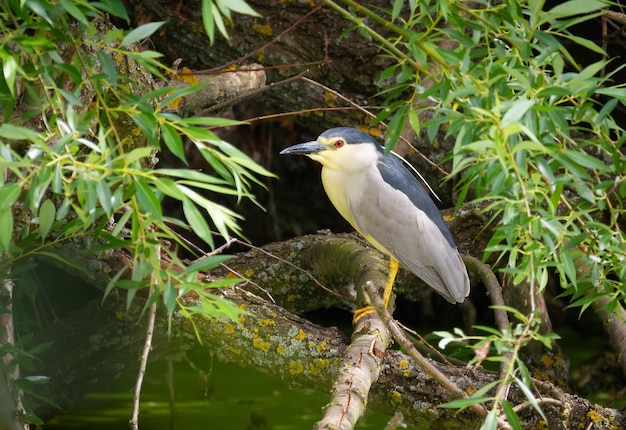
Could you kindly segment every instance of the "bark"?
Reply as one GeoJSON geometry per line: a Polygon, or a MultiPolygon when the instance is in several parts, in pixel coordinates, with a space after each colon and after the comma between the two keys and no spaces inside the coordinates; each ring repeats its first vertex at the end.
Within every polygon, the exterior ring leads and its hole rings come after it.
{"type": "Polygon", "coordinates": [[[626,311],[618,302],[617,307],[614,311],[610,311],[608,305],[609,299],[606,295],[595,299],[592,305],[594,310],[602,322],[607,333],[608,333],[610,342],[613,348],[617,353],[620,364],[625,375],[626,375],[626,326],[624,323],[626,320],[626,311]]]}
{"type": "MultiPolygon", "coordinates": [[[[198,341],[221,359],[269,372],[295,385],[329,391],[344,359],[350,340],[336,328],[320,327],[284,309],[298,297],[332,296],[313,281],[307,273],[316,273],[317,268],[326,268],[318,280],[336,279],[330,285],[343,295],[346,290],[345,281],[351,281],[357,285],[369,278],[384,283],[383,264],[376,253],[343,236],[317,235],[275,244],[237,257],[231,266],[266,267],[251,274],[258,286],[249,286],[256,294],[239,287],[224,289],[221,294],[248,312],[237,320],[197,318],[192,321],[175,316],[172,324],[172,336],[167,336],[167,320],[162,311],[157,318],[151,359],[180,357],[185,351],[198,346],[198,341]],[[260,289],[275,284],[273,297],[279,304],[268,301],[260,289]],[[277,293],[293,288],[294,295],[277,293]]],[[[56,324],[47,327],[38,337],[37,342],[54,340],[53,346],[40,359],[37,373],[51,375],[50,383],[43,386],[43,393],[67,410],[85,392],[98,389],[123,372],[135,372],[145,337],[145,318],[139,320],[142,305],[138,303],[125,313],[125,298],[112,295],[103,305],[97,300],[56,324]]],[[[451,395],[401,351],[386,351],[380,358],[380,376],[369,394],[367,406],[391,414],[401,410],[406,421],[425,428],[465,428],[478,426],[479,417],[471,413],[438,408],[439,404],[452,399],[451,395]]],[[[566,393],[548,383],[536,381],[534,388],[549,420],[547,427],[551,429],[573,429],[593,423],[592,428],[616,428],[626,425],[626,418],[618,411],[601,407],[566,393]]],[[[498,375],[487,371],[432,362],[442,373],[464,392],[470,392],[496,379],[498,375]]],[[[520,413],[525,429],[538,426],[541,420],[531,408],[522,406],[520,413]]],[[[36,404],[39,416],[49,417],[58,412],[45,404],[36,404]]],[[[123,255],[101,262],[102,266],[123,264],[128,261],[123,255]]],[[[513,390],[510,399],[513,404],[522,404],[525,398],[513,390]]],[[[317,302],[328,304],[338,299],[325,297],[317,302]]],[[[190,305],[196,298],[190,296],[185,298],[190,305]]]]}
{"type": "Polygon", "coordinates": [[[16,382],[20,377],[20,369],[17,363],[18,358],[15,353],[17,349],[15,343],[16,339],[15,324],[13,311],[14,289],[14,282],[10,279],[3,279],[0,284],[0,430],[17,430],[27,428],[24,418],[24,410],[21,399],[21,393],[16,382]]]}

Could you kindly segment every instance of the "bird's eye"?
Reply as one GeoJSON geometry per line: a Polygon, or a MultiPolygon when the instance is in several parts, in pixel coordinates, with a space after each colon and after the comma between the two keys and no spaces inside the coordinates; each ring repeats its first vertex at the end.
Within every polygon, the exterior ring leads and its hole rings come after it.
{"type": "Polygon", "coordinates": [[[339,139],[334,142],[334,147],[337,148],[341,148],[344,144],[345,142],[343,140],[339,139]]]}

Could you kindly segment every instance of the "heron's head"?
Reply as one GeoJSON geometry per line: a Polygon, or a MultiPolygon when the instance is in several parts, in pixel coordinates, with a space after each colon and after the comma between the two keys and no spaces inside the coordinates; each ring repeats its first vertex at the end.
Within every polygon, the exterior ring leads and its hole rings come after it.
{"type": "Polygon", "coordinates": [[[383,150],[379,143],[370,135],[356,129],[347,127],[336,127],[328,130],[321,134],[316,140],[295,145],[285,149],[279,154],[303,154],[319,162],[326,168],[347,172],[360,170],[366,167],[374,166],[383,154],[383,150]]]}

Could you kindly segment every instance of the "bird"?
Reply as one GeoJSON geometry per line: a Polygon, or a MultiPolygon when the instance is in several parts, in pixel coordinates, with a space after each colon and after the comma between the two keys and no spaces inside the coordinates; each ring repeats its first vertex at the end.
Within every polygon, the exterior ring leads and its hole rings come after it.
{"type": "MultiPolygon", "coordinates": [[[[385,154],[384,149],[373,136],[357,129],[348,127],[336,127],[324,131],[316,140],[298,144],[283,149],[279,155],[298,154],[306,156],[322,164],[321,177],[325,192],[336,209],[352,226],[355,230],[380,252],[389,256],[389,274],[383,293],[384,306],[388,305],[400,263],[431,287],[451,304],[463,303],[470,291],[470,283],[467,271],[450,231],[435,203],[414,175],[403,163],[401,157],[392,152],[385,154]]],[[[365,314],[374,313],[370,305],[355,311],[354,322],[365,314]]]]}

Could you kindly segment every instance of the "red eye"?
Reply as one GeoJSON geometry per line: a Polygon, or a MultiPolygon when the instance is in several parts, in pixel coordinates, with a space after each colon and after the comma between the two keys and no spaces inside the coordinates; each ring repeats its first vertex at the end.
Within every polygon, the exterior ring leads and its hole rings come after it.
{"type": "Polygon", "coordinates": [[[341,148],[344,144],[345,142],[343,140],[339,139],[334,142],[334,146],[337,148],[341,148]]]}

